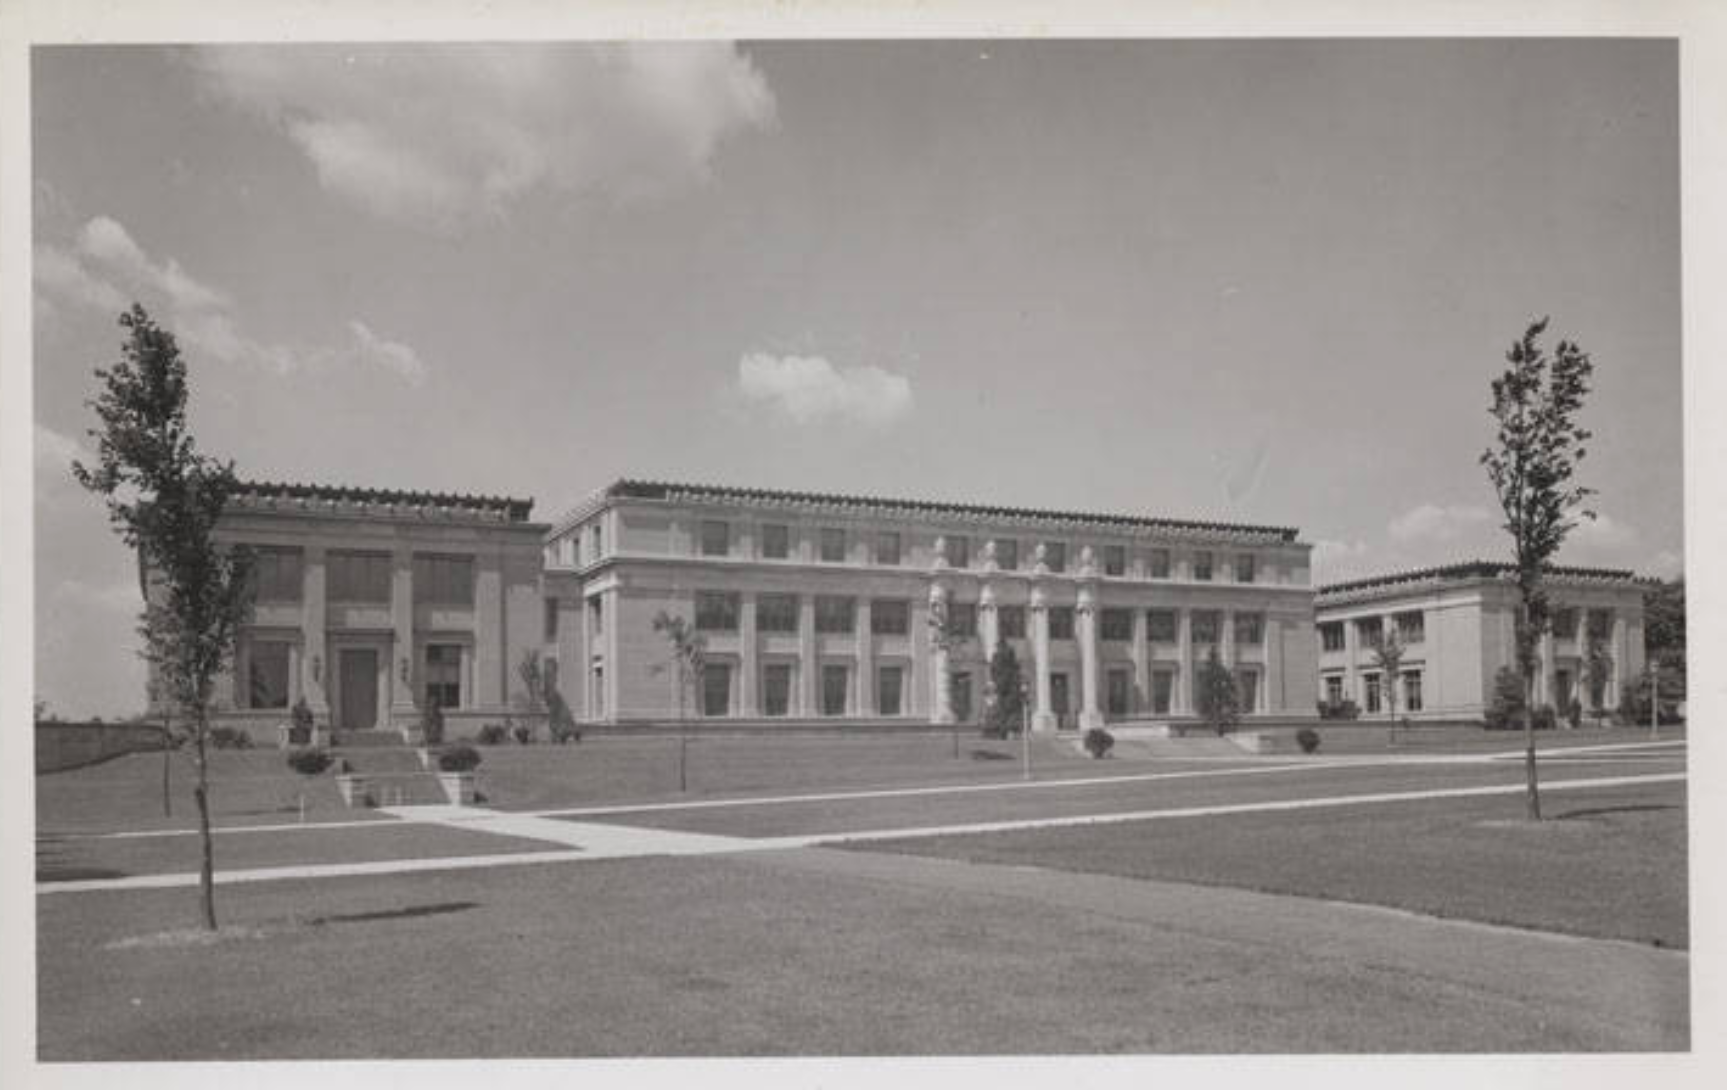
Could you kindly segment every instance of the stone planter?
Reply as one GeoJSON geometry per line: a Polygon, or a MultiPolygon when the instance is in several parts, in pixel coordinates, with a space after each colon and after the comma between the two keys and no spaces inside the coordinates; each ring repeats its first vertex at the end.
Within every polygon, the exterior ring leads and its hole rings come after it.
{"type": "Polygon", "coordinates": [[[471,772],[452,772],[442,771],[437,774],[440,785],[450,803],[457,806],[466,806],[473,805],[475,797],[475,774],[471,772]]]}
{"type": "Polygon", "coordinates": [[[436,758],[436,752],[431,748],[422,746],[416,750],[417,757],[423,769],[430,771],[435,770],[436,758]]]}
{"type": "Polygon", "coordinates": [[[366,776],[349,773],[338,773],[335,778],[338,791],[345,805],[351,808],[364,804],[369,792],[369,784],[366,776]]]}

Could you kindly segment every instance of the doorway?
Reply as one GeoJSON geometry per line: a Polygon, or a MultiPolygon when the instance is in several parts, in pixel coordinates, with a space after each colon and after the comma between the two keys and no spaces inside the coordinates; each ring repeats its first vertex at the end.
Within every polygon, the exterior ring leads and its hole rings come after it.
{"type": "Polygon", "coordinates": [[[1071,729],[1074,725],[1069,716],[1069,695],[1068,674],[1059,672],[1050,674],[1050,690],[1051,710],[1055,717],[1059,729],[1071,729]]]}
{"type": "Polygon", "coordinates": [[[344,648],[339,651],[338,683],[341,728],[345,730],[368,730],[376,727],[378,704],[378,656],[375,648],[344,648]]]}

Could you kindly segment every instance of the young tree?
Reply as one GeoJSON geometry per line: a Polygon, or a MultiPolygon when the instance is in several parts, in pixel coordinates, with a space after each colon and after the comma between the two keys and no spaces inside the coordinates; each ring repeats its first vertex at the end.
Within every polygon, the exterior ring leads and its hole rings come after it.
{"type": "Polygon", "coordinates": [[[1682,576],[1673,580],[1656,583],[1645,592],[1645,647],[1648,660],[1658,668],[1662,693],[1684,694],[1686,681],[1686,593],[1685,582],[1682,576]]]}
{"type": "Polygon", "coordinates": [[[1200,669],[1196,685],[1197,711],[1219,737],[1238,721],[1240,712],[1240,695],[1235,676],[1222,662],[1217,647],[1213,645],[1200,669]]]}
{"type": "Polygon", "coordinates": [[[1373,657],[1381,675],[1381,686],[1387,712],[1388,720],[1395,722],[1397,681],[1406,650],[1395,631],[1384,632],[1373,651],[1373,657]]]}
{"type": "Polygon", "coordinates": [[[1025,701],[1025,682],[1019,661],[1011,645],[1003,638],[998,643],[990,664],[991,701],[987,733],[994,737],[1005,738],[1023,729],[1023,717],[1025,701]]]}
{"type": "Polygon", "coordinates": [[[677,685],[678,715],[680,727],[679,766],[680,792],[687,787],[687,737],[686,707],[700,692],[706,665],[706,641],[684,617],[672,615],[663,610],[658,612],[652,622],[653,630],[664,635],[672,652],[670,665],[675,672],[677,685]]]}
{"type": "Polygon", "coordinates": [[[1551,358],[1537,341],[1548,325],[1546,317],[1532,324],[1506,354],[1510,367],[1491,382],[1493,400],[1489,410],[1497,423],[1496,441],[1480,457],[1498,498],[1513,545],[1519,604],[1514,630],[1517,666],[1524,677],[1527,807],[1530,820],[1541,820],[1533,717],[1540,637],[1551,625],[1551,604],[1544,587],[1544,572],[1578,522],[1595,516],[1581,505],[1593,491],[1572,481],[1591,434],[1574,421],[1589,391],[1592,364],[1588,355],[1572,342],[1560,340],[1551,358]]]}
{"type": "Polygon", "coordinates": [[[1590,707],[1599,727],[1605,714],[1605,692],[1615,666],[1604,639],[1597,635],[1590,635],[1587,640],[1585,666],[1590,707]]]}
{"type": "Polygon", "coordinates": [[[213,853],[209,814],[208,723],[216,680],[231,663],[239,629],[249,617],[251,557],[244,549],[227,549],[216,541],[215,525],[237,484],[231,465],[198,453],[186,421],[187,371],[172,334],[156,325],[136,303],[119,321],[130,332],[120,362],[95,374],[101,385],[97,398],[89,403],[101,425],[89,432],[98,445],[94,466],[73,463],[73,471],[80,484],[103,499],[116,532],[138,553],[146,581],[146,602],[140,628],[144,649],[165,698],[189,729],[202,851],[200,882],[203,925],[214,930],[213,853]]]}

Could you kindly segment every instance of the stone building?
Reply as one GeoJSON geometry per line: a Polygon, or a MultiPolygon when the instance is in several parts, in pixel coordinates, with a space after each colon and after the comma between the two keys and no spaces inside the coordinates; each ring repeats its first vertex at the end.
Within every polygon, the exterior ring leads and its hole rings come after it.
{"type": "Polygon", "coordinates": [[[1194,716],[1194,674],[1213,645],[1240,682],[1249,721],[1314,717],[1317,674],[1309,548],[1293,529],[1157,518],[622,480],[600,491],[550,527],[543,556],[547,649],[562,691],[580,719],[606,723],[662,722],[679,714],[680,693],[666,638],[653,627],[659,613],[688,618],[704,639],[708,659],[700,690],[682,697],[692,716],[738,720],[973,722],[981,718],[990,655],[1000,638],[1012,646],[1026,676],[1036,730],[1132,720],[1171,721],[1194,716]]]}
{"type": "MultiPolygon", "coordinates": [[[[1353,700],[1365,715],[1388,714],[1394,697],[1397,712],[1415,719],[1479,719],[1491,701],[1495,677],[1501,668],[1515,666],[1514,626],[1519,602],[1513,565],[1474,561],[1326,585],[1316,592],[1320,700],[1330,703],[1353,700]],[[1404,651],[1396,679],[1385,679],[1373,650],[1388,632],[1395,632],[1404,651]]],[[[1562,714],[1575,697],[1584,709],[1617,707],[1622,689],[1644,671],[1643,583],[1627,571],[1557,566],[1546,579],[1555,610],[1553,630],[1541,640],[1539,694],[1562,714]]]]}

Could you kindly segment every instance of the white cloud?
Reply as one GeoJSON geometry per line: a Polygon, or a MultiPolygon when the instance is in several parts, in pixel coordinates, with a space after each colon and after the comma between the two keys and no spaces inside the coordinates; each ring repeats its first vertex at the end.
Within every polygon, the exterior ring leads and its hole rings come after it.
{"type": "Polygon", "coordinates": [[[912,406],[911,384],[906,377],[872,365],[838,369],[823,357],[777,356],[752,352],[741,358],[738,367],[738,388],[747,400],[764,404],[801,425],[833,420],[847,420],[883,426],[907,414],[912,406]]]}
{"type": "Polygon", "coordinates": [[[1321,539],[1314,542],[1311,555],[1312,579],[1315,584],[1334,582],[1366,574],[1369,546],[1363,541],[1346,541],[1321,539]]]}
{"type": "Polygon", "coordinates": [[[1418,506],[1394,518],[1388,526],[1388,533],[1393,542],[1408,543],[1452,542],[1477,532],[1494,521],[1492,513],[1481,507],[1465,505],[1444,506],[1428,503],[1418,506]]]}
{"type": "Polygon", "coordinates": [[[416,385],[424,380],[428,369],[412,347],[380,336],[358,318],[347,322],[347,339],[333,345],[290,345],[253,338],[244,331],[228,294],[193,277],[172,258],[156,261],[140,246],[122,224],[106,216],[96,216],[79,230],[74,250],[45,245],[36,249],[34,277],[40,302],[52,308],[54,298],[113,316],[125,309],[133,298],[145,303],[188,350],[226,364],[288,375],[296,372],[378,368],[416,385]]]}
{"type": "Polygon", "coordinates": [[[777,118],[774,96],[756,65],[731,42],[463,45],[346,47],[214,46],[191,50],[191,61],[207,89],[220,100],[251,110],[277,124],[311,162],[323,187],[381,217],[449,230],[478,217],[502,215],[520,198],[534,191],[625,200],[657,195],[706,180],[719,143],[738,134],[771,127],[777,118]]]}

